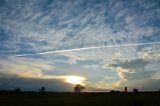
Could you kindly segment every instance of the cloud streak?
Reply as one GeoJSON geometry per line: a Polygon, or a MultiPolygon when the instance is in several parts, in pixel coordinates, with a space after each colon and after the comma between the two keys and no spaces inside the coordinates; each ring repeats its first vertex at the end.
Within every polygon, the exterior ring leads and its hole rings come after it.
{"type": "MultiPolygon", "coordinates": [[[[94,49],[108,48],[119,47],[123,47],[134,46],[147,45],[156,44],[160,44],[160,42],[148,42],[146,43],[129,44],[119,45],[103,46],[91,47],[81,48],[71,49],[65,50],[51,51],[38,53],[28,54],[24,54],[9,56],[12,57],[21,57],[25,56],[38,55],[48,54],[57,53],[72,52],[76,51],[80,51],[94,49]]],[[[153,52],[152,50],[151,52],[153,52]]]]}

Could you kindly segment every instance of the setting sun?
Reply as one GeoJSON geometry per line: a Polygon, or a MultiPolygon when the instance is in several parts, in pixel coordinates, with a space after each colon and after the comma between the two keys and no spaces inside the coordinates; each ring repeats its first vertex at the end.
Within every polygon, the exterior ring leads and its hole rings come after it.
{"type": "Polygon", "coordinates": [[[68,76],[66,77],[66,81],[67,83],[76,84],[74,85],[79,84],[84,85],[84,82],[85,78],[84,77],[76,76],[68,76]]]}

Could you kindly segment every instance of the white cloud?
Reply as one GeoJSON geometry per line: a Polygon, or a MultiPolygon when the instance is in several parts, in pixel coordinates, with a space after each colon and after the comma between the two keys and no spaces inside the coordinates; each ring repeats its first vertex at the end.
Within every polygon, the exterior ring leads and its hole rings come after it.
{"type": "Polygon", "coordinates": [[[98,65],[84,65],[83,67],[87,69],[97,69],[101,67],[98,65]]]}
{"type": "Polygon", "coordinates": [[[45,77],[45,73],[43,72],[50,70],[48,71],[52,71],[54,69],[53,62],[52,64],[46,61],[44,61],[40,59],[23,58],[11,58],[9,59],[5,58],[0,60],[0,64],[1,68],[2,68],[0,72],[8,75],[15,75],[21,77],[26,77],[37,78],[41,78],[42,76],[42,79],[44,75],[45,77]]]}
{"type": "Polygon", "coordinates": [[[122,80],[126,80],[132,77],[131,75],[133,75],[131,74],[136,72],[134,70],[124,69],[120,67],[118,67],[117,70],[118,75],[119,75],[122,80]]]}
{"type": "MultiPolygon", "coordinates": [[[[147,49],[146,52],[140,52],[138,53],[139,57],[144,59],[147,60],[152,60],[157,61],[155,60],[159,61],[160,59],[160,51],[158,50],[154,50],[156,51],[152,50],[154,51],[150,50],[148,51],[147,49]]],[[[149,49],[150,49],[150,48],[149,47],[149,49]]]]}
{"type": "MultiPolygon", "coordinates": [[[[3,22],[4,24],[0,24],[0,26],[5,28],[14,33],[12,34],[17,37],[12,40],[14,42],[13,45],[15,45],[18,43],[23,43],[25,46],[28,42],[31,46],[30,51],[45,51],[53,49],[56,50],[73,48],[81,46],[85,47],[89,45],[89,46],[98,45],[104,45],[106,42],[111,45],[117,43],[117,41],[121,41],[118,43],[135,43],[140,41],[141,35],[146,36],[152,36],[153,32],[158,32],[160,28],[154,28],[149,26],[141,27],[135,25],[133,21],[126,21],[129,23],[125,26],[130,32],[122,31],[118,31],[117,33],[113,33],[113,29],[106,25],[109,24],[105,22],[106,18],[105,13],[107,12],[106,7],[103,3],[101,4],[96,4],[93,8],[87,7],[84,12],[82,8],[73,9],[78,6],[81,5],[82,1],[74,2],[67,2],[64,6],[63,1],[58,1],[53,4],[54,5],[50,5],[46,11],[42,11],[42,7],[37,5],[39,1],[29,2],[24,3],[21,7],[21,2],[16,3],[16,7],[13,7],[13,11],[11,14],[4,16],[3,22]],[[26,44],[21,41],[22,38],[32,39],[34,41],[26,42],[26,44]],[[68,32],[75,33],[72,37],[68,37],[67,34],[68,32]],[[75,17],[73,13],[80,10],[80,13],[75,15],[75,17]],[[58,22],[52,25],[47,25],[50,23],[56,21],[58,22]],[[79,28],[70,27],[76,24],[79,28]],[[44,44],[37,43],[41,41],[47,42],[44,44]],[[96,7],[102,7],[97,11],[96,7]],[[19,14],[15,11],[20,11],[19,14]],[[56,9],[60,7],[62,9],[56,9]],[[18,17],[16,18],[10,18],[12,17],[18,17]],[[65,41],[63,40],[69,38],[65,41]]],[[[113,9],[108,10],[109,15],[116,15],[120,8],[122,12],[125,12],[124,16],[127,20],[131,20],[130,16],[125,15],[129,10],[123,6],[123,2],[111,2],[112,5],[110,5],[113,9]],[[112,10],[114,11],[112,14],[112,10]]],[[[9,6],[13,6],[11,1],[8,1],[9,6]]],[[[119,26],[118,21],[114,26],[119,26]]],[[[22,48],[16,47],[19,50],[24,49],[22,48]]],[[[131,18],[137,18],[136,16],[131,18]]],[[[117,21],[120,18],[116,18],[117,21]]],[[[120,16],[115,16],[118,17],[120,16]]]]}

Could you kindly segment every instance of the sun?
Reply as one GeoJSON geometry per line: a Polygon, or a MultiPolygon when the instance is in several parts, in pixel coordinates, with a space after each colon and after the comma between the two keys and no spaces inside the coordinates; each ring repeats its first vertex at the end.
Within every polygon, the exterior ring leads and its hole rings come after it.
{"type": "Polygon", "coordinates": [[[84,77],[76,76],[67,76],[66,78],[66,82],[68,83],[75,84],[73,85],[79,84],[84,85],[85,78],[84,77]]]}

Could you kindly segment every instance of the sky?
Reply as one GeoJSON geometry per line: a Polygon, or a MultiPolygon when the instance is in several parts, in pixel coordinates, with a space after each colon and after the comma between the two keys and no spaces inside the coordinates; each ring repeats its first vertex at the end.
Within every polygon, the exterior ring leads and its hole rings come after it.
{"type": "Polygon", "coordinates": [[[126,85],[130,91],[134,88],[141,90],[160,90],[160,10],[160,0],[0,0],[0,90],[12,90],[16,88],[20,88],[23,90],[36,91],[43,86],[49,91],[64,92],[73,91],[73,87],[77,84],[85,85],[85,91],[107,91],[112,89],[122,91],[126,85]]]}

